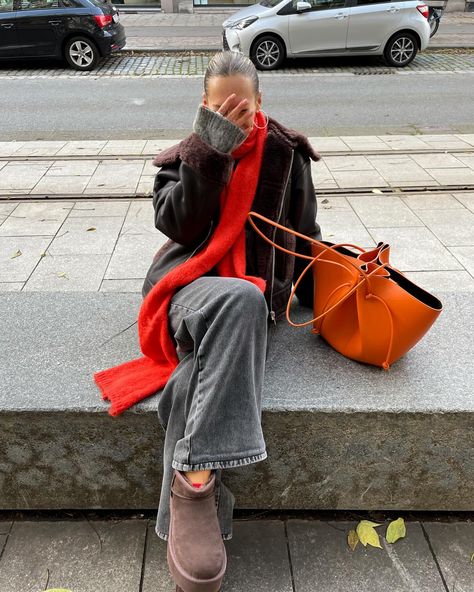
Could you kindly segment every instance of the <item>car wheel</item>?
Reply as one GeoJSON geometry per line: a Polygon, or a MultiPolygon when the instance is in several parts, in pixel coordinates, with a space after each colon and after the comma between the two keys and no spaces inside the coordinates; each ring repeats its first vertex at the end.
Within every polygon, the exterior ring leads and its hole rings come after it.
{"type": "Polygon", "coordinates": [[[273,36],[268,35],[260,38],[253,45],[250,53],[250,57],[257,69],[264,70],[272,70],[278,68],[284,60],[285,54],[285,48],[279,39],[273,36]]]}
{"type": "Polygon", "coordinates": [[[70,39],[66,43],[64,49],[64,57],[72,68],[81,71],[85,71],[92,70],[96,65],[100,56],[98,49],[94,42],[85,37],[76,36],[70,39]]]}
{"type": "Polygon", "coordinates": [[[416,38],[410,33],[405,32],[401,33],[398,33],[389,40],[385,48],[384,55],[386,61],[390,66],[399,67],[407,66],[415,57],[417,55],[418,49],[416,38]]]}

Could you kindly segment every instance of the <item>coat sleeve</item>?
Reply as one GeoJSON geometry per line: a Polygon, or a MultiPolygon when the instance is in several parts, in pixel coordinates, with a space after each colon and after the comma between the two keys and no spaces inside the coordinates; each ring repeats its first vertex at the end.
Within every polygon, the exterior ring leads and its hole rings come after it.
{"type": "MultiPolygon", "coordinates": [[[[311,174],[311,163],[310,158],[306,157],[295,151],[292,180],[292,190],[289,217],[290,223],[296,231],[318,240],[322,240],[321,228],[316,220],[317,214],[317,202],[311,174]]],[[[313,304],[313,276],[310,268],[306,273],[295,293],[301,305],[312,308],[313,304]]],[[[295,251],[307,255],[311,255],[311,242],[296,236],[295,251]]],[[[293,283],[294,285],[309,261],[295,256],[293,283]]]]}
{"type": "Polygon", "coordinates": [[[214,148],[194,132],[181,142],[180,157],[177,164],[164,165],[155,176],[153,192],[154,221],[155,227],[175,242],[184,245],[191,246],[198,242],[209,231],[210,223],[218,214],[220,194],[230,178],[234,161],[230,154],[224,153],[214,148]]]}

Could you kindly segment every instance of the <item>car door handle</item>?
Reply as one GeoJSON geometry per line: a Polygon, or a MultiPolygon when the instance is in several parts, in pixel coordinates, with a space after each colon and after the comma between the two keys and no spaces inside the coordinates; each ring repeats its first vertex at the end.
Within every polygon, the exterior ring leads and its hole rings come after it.
{"type": "Polygon", "coordinates": [[[13,28],[13,23],[4,23],[0,26],[5,29],[9,29],[13,28]]]}
{"type": "Polygon", "coordinates": [[[387,9],[387,12],[394,13],[399,11],[400,9],[400,7],[391,6],[391,7],[387,9]]]}
{"type": "Polygon", "coordinates": [[[49,23],[50,24],[54,26],[60,25],[61,23],[61,21],[50,20],[49,23]]]}
{"type": "Polygon", "coordinates": [[[339,13],[338,14],[337,13],[335,17],[337,20],[341,20],[345,18],[346,18],[347,15],[344,13],[339,13]]]}

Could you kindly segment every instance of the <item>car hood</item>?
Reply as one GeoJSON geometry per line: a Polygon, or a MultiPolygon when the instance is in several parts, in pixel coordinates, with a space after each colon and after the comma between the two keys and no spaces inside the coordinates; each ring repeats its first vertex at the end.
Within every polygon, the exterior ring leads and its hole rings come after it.
{"type": "Polygon", "coordinates": [[[233,23],[246,17],[253,16],[258,16],[264,13],[268,12],[273,9],[259,4],[252,4],[254,5],[247,6],[238,11],[234,13],[228,18],[223,22],[222,26],[225,28],[229,26],[233,23]]]}

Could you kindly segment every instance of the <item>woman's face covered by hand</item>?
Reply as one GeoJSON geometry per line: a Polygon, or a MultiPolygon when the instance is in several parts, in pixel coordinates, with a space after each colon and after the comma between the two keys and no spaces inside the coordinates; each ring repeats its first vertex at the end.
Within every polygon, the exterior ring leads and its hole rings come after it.
{"type": "Polygon", "coordinates": [[[203,95],[203,105],[219,113],[241,128],[243,132],[247,135],[252,131],[255,114],[260,108],[261,104],[261,92],[255,93],[251,79],[245,76],[239,75],[231,76],[219,76],[213,77],[208,80],[208,93],[203,95]]]}

